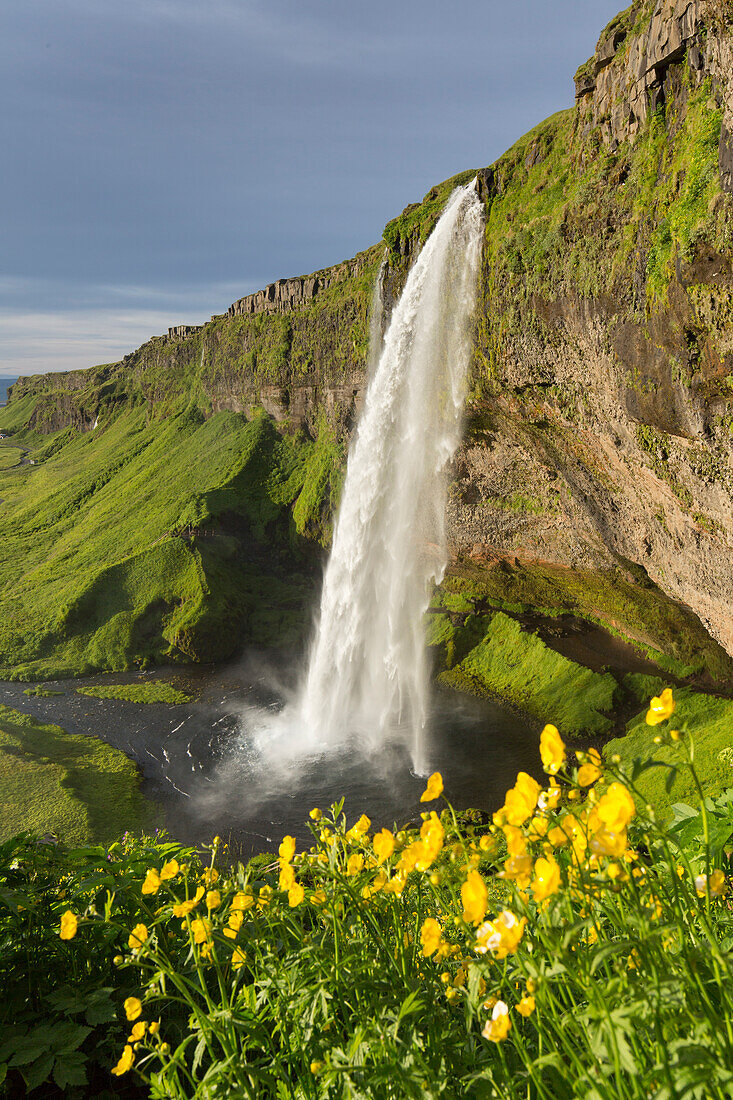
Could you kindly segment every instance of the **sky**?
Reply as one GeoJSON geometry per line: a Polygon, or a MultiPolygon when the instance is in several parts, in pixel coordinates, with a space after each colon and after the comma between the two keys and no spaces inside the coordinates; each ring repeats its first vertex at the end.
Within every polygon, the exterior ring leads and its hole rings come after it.
{"type": "Polygon", "coordinates": [[[0,144],[0,376],[74,369],[115,360],[173,324],[203,322],[239,297],[278,278],[304,274],[346,259],[379,240],[385,223],[439,182],[465,169],[488,165],[538,121],[573,104],[573,71],[591,55],[602,28],[619,10],[619,0],[253,0],[2,0],[0,10],[0,144]]]}

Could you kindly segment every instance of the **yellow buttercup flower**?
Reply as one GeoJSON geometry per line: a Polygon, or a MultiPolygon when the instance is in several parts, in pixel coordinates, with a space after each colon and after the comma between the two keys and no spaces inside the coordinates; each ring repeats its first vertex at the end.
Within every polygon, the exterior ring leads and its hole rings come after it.
{"type": "Polygon", "coordinates": [[[676,705],[671,688],[665,688],[659,697],[653,697],[650,703],[649,709],[646,716],[646,723],[651,726],[655,726],[670,718],[676,707],[676,705]]]}
{"type": "Polygon", "coordinates": [[[617,833],[613,833],[601,828],[592,835],[590,841],[590,850],[595,857],[608,857],[616,859],[626,856],[627,834],[624,828],[617,833]]]}
{"type": "Polygon", "coordinates": [[[589,786],[596,782],[602,776],[601,763],[602,763],[600,755],[596,749],[591,748],[587,754],[575,753],[580,762],[582,757],[582,765],[579,770],[577,779],[580,786],[584,787],[589,786]]]}
{"type": "Polygon", "coordinates": [[[254,905],[254,897],[250,890],[242,892],[238,892],[234,897],[231,904],[231,910],[235,910],[246,911],[254,905]]]}
{"type": "Polygon", "coordinates": [[[310,818],[315,821],[319,821],[322,817],[322,812],[319,808],[315,807],[309,813],[310,818]]]}
{"type": "Polygon", "coordinates": [[[235,938],[242,925],[244,917],[242,910],[232,909],[228,917],[227,926],[224,930],[224,935],[229,938],[235,938]]]}
{"type": "Polygon", "coordinates": [[[520,889],[524,889],[529,883],[532,867],[532,858],[530,854],[526,852],[524,854],[510,857],[505,861],[504,868],[499,877],[504,879],[508,879],[514,881],[520,889]]]}
{"type": "Polygon", "coordinates": [[[393,854],[395,845],[394,835],[387,828],[383,828],[380,832],[374,835],[372,843],[375,854],[380,865],[393,854]]]}
{"type": "Polygon", "coordinates": [[[278,886],[279,890],[285,892],[290,890],[295,883],[295,873],[291,863],[285,863],[281,868],[279,875],[279,879],[278,886]]]}
{"type": "Polygon", "coordinates": [[[146,1021],[140,1021],[135,1024],[128,1039],[128,1042],[139,1042],[144,1036],[147,1026],[146,1021]]]}
{"type": "Polygon", "coordinates": [[[488,893],[486,885],[480,874],[474,870],[469,873],[461,888],[461,897],[464,909],[462,916],[465,922],[477,925],[484,919],[488,905],[488,893]]]}
{"type": "Polygon", "coordinates": [[[503,811],[499,811],[507,823],[513,826],[521,826],[534,812],[541,790],[540,785],[530,776],[524,772],[520,772],[518,776],[514,787],[507,792],[503,811]]]}
{"type": "Polygon", "coordinates": [[[134,1053],[131,1045],[127,1044],[124,1048],[123,1052],[116,1066],[111,1069],[111,1074],[119,1076],[125,1074],[132,1067],[134,1060],[134,1053]]]}
{"type": "Polygon", "coordinates": [[[526,996],[519,1001],[516,1006],[516,1009],[519,1014],[526,1018],[530,1016],[535,1011],[536,1005],[535,998],[532,996],[526,996]]]}
{"type": "Polygon", "coordinates": [[[535,862],[534,869],[535,876],[532,885],[533,894],[536,902],[540,902],[558,892],[561,883],[560,868],[555,859],[551,857],[541,857],[535,862]]]}
{"type": "Polygon", "coordinates": [[[363,869],[364,863],[364,857],[359,853],[354,853],[349,858],[347,862],[347,876],[352,877],[359,873],[363,869]]]}
{"type": "Polygon", "coordinates": [[[191,930],[196,944],[203,944],[209,939],[212,927],[211,921],[206,918],[197,918],[191,922],[191,930]]]}
{"type": "Polygon", "coordinates": [[[147,940],[149,935],[147,927],[143,923],[138,923],[131,932],[128,939],[128,944],[131,950],[139,950],[147,940]]]}
{"type": "Polygon", "coordinates": [[[142,1003],[140,999],[136,997],[128,997],[124,1002],[124,1008],[127,1020],[131,1022],[136,1020],[142,1014],[142,1003]]]}
{"type": "Polygon", "coordinates": [[[438,921],[433,918],[426,918],[421,927],[421,933],[422,953],[424,957],[428,957],[437,951],[440,945],[442,938],[442,928],[438,921]]]}
{"type": "Polygon", "coordinates": [[[511,911],[505,910],[492,921],[485,922],[477,931],[474,948],[478,954],[485,954],[489,951],[499,959],[503,959],[515,951],[522,938],[526,924],[526,917],[518,918],[511,911]]]}
{"type": "Polygon", "coordinates": [[[326,893],[322,890],[317,890],[316,892],[310,895],[310,900],[313,905],[320,906],[326,903],[326,893]]]}
{"type": "Polygon", "coordinates": [[[154,1021],[149,1024],[148,1030],[150,1035],[156,1035],[159,1031],[160,1025],[159,1021],[154,1021]]]}
{"type": "Polygon", "coordinates": [[[444,787],[441,773],[435,772],[428,778],[426,789],[421,796],[420,801],[425,802],[436,800],[443,793],[444,787]]]}
{"type": "Polygon", "coordinates": [[[64,940],[69,940],[75,937],[78,926],[78,918],[72,911],[68,910],[62,916],[60,920],[59,937],[64,940]]]}
{"type": "Polygon", "coordinates": [[[160,872],[160,882],[169,880],[175,877],[179,872],[179,863],[174,859],[169,861],[165,862],[160,872]]]}
{"type": "Polygon", "coordinates": [[[279,856],[281,861],[290,862],[295,854],[296,846],[296,841],[294,837],[288,835],[284,837],[279,847],[279,856]]]}
{"type": "Polygon", "coordinates": [[[707,887],[711,897],[717,897],[721,896],[725,893],[726,879],[724,874],[721,870],[717,870],[709,876],[702,874],[695,877],[695,887],[699,897],[705,896],[707,887]]]}
{"type": "Polygon", "coordinates": [[[542,731],[540,739],[540,753],[544,770],[551,775],[555,775],[562,766],[566,758],[566,747],[556,727],[551,724],[547,724],[542,731]]]}
{"type": "Polygon", "coordinates": [[[205,892],[203,887],[198,887],[193,898],[177,904],[173,906],[173,915],[177,917],[184,917],[190,913],[199,903],[205,892]]]}
{"type": "Polygon", "coordinates": [[[220,876],[218,870],[215,868],[206,868],[201,876],[207,887],[213,886],[218,880],[220,876]]]}
{"type": "Polygon", "coordinates": [[[509,1017],[509,1009],[505,1002],[497,1000],[493,1007],[492,1016],[485,1026],[482,1031],[482,1035],[489,1040],[498,1043],[506,1039],[511,1028],[511,1023],[509,1017]]]}
{"type": "Polygon", "coordinates": [[[148,869],[141,891],[143,895],[156,894],[159,888],[161,881],[158,871],[154,869],[148,869]]]}
{"type": "Polygon", "coordinates": [[[600,800],[596,808],[597,816],[608,832],[617,833],[623,831],[636,813],[635,806],[632,796],[625,786],[618,782],[614,782],[600,800]]]}
{"type": "Polygon", "coordinates": [[[231,960],[233,969],[237,970],[242,967],[246,960],[246,956],[242,948],[238,947],[233,951],[231,960]]]}
{"type": "Polygon", "coordinates": [[[221,905],[221,893],[217,890],[209,890],[206,895],[206,901],[207,909],[211,911],[217,908],[221,905]]]}
{"type": "Polygon", "coordinates": [[[363,837],[368,831],[371,825],[371,821],[367,815],[362,814],[349,831],[349,835],[357,839],[363,837]]]}
{"type": "Polygon", "coordinates": [[[527,850],[527,840],[522,830],[515,826],[505,824],[502,828],[507,844],[507,852],[510,857],[521,856],[525,854],[527,850]]]}
{"type": "Polygon", "coordinates": [[[301,904],[304,898],[304,888],[299,884],[297,883],[292,886],[288,892],[288,903],[290,907],[294,908],[301,904]]]}

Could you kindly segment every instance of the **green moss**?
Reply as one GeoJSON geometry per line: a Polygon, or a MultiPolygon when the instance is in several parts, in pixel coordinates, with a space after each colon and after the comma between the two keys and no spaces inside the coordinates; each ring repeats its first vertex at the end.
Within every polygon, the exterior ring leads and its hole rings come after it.
{"type": "Polygon", "coordinates": [[[174,705],[192,702],[191,696],[167,683],[160,681],[143,683],[116,685],[102,685],[78,688],[77,692],[83,695],[105,699],[117,699],[135,703],[166,704],[174,705]]]}
{"type": "MultiPolygon", "coordinates": [[[[450,686],[477,694],[496,695],[535,715],[542,722],[553,722],[567,735],[608,732],[612,724],[610,716],[618,691],[618,684],[612,675],[595,673],[578,665],[552,650],[536,635],[523,630],[517,622],[500,612],[489,617],[480,617],[454,633],[452,641],[467,646],[469,631],[480,638],[453,668],[440,674],[439,680],[450,686]]],[[[438,622],[433,629],[432,640],[447,643],[447,624],[438,622]]]]}
{"type": "Polygon", "coordinates": [[[30,697],[57,697],[65,695],[64,691],[59,691],[39,686],[39,687],[24,690],[23,694],[30,697]]]}
{"type": "Polygon", "coordinates": [[[390,260],[394,266],[399,266],[401,257],[400,248],[400,241],[409,241],[421,244],[426,240],[440,216],[451,193],[456,187],[463,186],[476,174],[476,170],[466,170],[436,186],[426,195],[420,204],[412,204],[398,217],[389,222],[385,228],[383,236],[389,250],[390,260]]]}
{"type": "Polygon", "coordinates": [[[656,760],[660,764],[643,771],[635,781],[640,799],[653,805],[661,819],[670,817],[672,805],[677,802],[699,805],[699,794],[684,760],[684,753],[679,743],[654,744],[654,737],[664,733],[670,727],[682,727],[688,731],[685,736],[694,744],[695,765],[705,796],[713,798],[733,786],[733,701],[695,692],[686,688],[674,688],[677,709],[672,719],[661,727],[650,727],[645,722],[648,700],[664,688],[664,681],[655,678],[625,677],[624,683],[644,705],[644,709],[628,723],[626,736],[609,741],[603,751],[607,757],[618,755],[623,766],[629,770],[636,758],[646,763],[656,760]]]}
{"type": "Polygon", "coordinates": [[[692,613],[669,598],[651,582],[641,567],[626,562],[624,568],[601,571],[577,570],[542,564],[512,564],[502,561],[487,568],[465,562],[455,566],[442,585],[445,590],[484,600],[494,607],[517,613],[535,612],[547,616],[570,613],[597,624],[634,645],[640,652],[680,678],[704,670],[721,683],[733,683],[733,660],[707,633],[701,623],[692,613]]]}
{"type": "Polygon", "coordinates": [[[139,775],[133,763],[119,751],[93,738],[68,734],[57,726],[43,725],[4,706],[0,706],[0,841],[24,831],[57,834],[70,845],[112,841],[125,831],[144,828],[152,822],[153,808],[139,793],[139,775]]]}

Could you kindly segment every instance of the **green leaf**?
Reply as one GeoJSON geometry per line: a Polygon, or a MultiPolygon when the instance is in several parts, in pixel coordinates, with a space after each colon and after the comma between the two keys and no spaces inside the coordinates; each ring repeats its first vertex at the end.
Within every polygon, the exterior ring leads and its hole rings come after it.
{"type": "Polygon", "coordinates": [[[46,1053],[21,1072],[27,1088],[30,1091],[38,1087],[47,1080],[49,1076],[54,1063],[54,1056],[50,1053],[46,1053]]]}
{"type": "Polygon", "coordinates": [[[71,1086],[83,1085],[88,1081],[85,1067],[86,1057],[79,1051],[66,1054],[56,1060],[53,1073],[54,1082],[63,1090],[71,1086]]]}
{"type": "Polygon", "coordinates": [[[15,1044],[14,1053],[9,1062],[9,1067],[16,1067],[30,1064],[49,1050],[50,1043],[43,1035],[39,1033],[41,1029],[37,1029],[31,1034],[18,1039],[15,1044]]]}

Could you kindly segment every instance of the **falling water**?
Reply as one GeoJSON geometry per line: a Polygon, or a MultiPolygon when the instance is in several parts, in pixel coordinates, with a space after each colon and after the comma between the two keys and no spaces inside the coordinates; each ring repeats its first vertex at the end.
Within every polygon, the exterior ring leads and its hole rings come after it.
{"type": "Polygon", "coordinates": [[[422,623],[434,582],[442,580],[446,564],[444,520],[446,497],[446,467],[459,443],[470,342],[469,323],[474,306],[482,227],[481,205],[472,184],[456,190],[411,270],[385,336],[381,355],[369,383],[359,424],[350,450],[345,483],[323,587],[318,625],[297,707],[301,735],[314,744],[333,744],[351,735],[375,744],[397,726],[411,736],[415,769],[421,770],[428,684],[422,623]]]}
{"type": "Polygon", "coordinates": [[[370,311],[369,350],[367,368],[367,377],[370,381],[375,373],[380,361],[384,340],[383,328],[384,316],[384,281],[387,269],[387,255],[386,250],[374,285],[370,311]]]}

